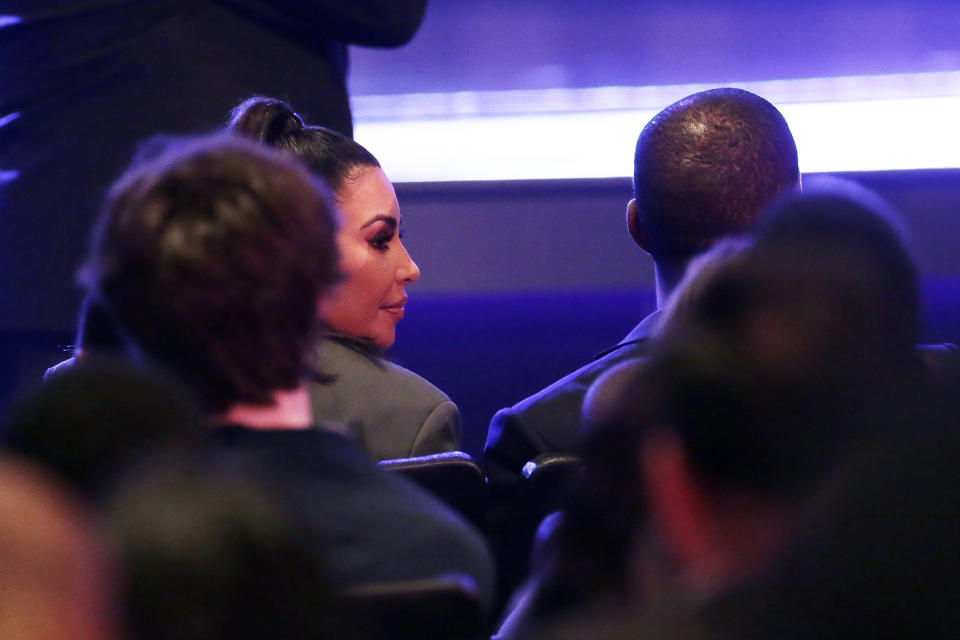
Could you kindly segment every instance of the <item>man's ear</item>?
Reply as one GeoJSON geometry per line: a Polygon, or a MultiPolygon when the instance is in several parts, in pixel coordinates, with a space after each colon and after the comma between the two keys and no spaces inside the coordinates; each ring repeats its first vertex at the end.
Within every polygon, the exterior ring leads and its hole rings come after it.
{"type": "Polygon", "coordinates": [[[635,198],[628,202],[626,210],[626,221],[628,232],[636,244],[641,248],[648,252],[647,243],[638,218],[637,203],[635,198]]]}
{"type": "Polygon", "coordinates": [[[658,429],[644,437],[640,453],[642,475],[653,524],[662,537],[662,541],[678,566],[687,571],[711,566],[713,551],[709,500],[690,467],[683,444],[676,435],[666,430],[658,429]]]}

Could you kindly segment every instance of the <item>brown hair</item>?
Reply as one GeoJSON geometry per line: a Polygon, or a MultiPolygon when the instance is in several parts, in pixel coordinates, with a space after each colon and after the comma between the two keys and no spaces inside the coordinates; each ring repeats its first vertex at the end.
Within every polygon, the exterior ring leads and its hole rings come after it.
{"type": "Polygon", "coordinates": [[[297,163],[264,147],[225,135],[175,143],[158,156],[132,167],[112,187],[97,227],[90,257],[80,278],[110,315],[126,341],[185,380],[198,395],[207,412],[220,412],[236,402],[270,403],[273,390],[295,388],[307,371],[307,357],[318,327],[316,302],[339,278],[334,219],[325,188],[297,163]]]}

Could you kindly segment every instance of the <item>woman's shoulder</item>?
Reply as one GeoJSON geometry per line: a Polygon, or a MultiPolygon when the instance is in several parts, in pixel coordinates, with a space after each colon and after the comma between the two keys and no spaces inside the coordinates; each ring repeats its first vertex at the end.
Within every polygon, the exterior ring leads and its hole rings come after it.
{"type": "Polygon", "coordinates": [[[361,343],[347,338],[336,337],[325,340],[317,349],[318,359],[317,364],[321,371],[334,377],[333,386],[352,387],[373,387],[408,396],[413,395],[436,403],[450,399],[446,394],[422,376],[396,363],[392,362],[361,343]]]}

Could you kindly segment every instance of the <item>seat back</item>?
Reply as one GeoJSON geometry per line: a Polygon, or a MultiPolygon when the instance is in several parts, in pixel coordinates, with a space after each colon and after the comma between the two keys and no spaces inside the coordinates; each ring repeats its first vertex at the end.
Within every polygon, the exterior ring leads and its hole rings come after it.
{"type": "Polygon", "coordinates": [[[480,526],[483,518],[486,486],[483,472],[473,458],[464,452],[455,451],[417,457],[385,460],[378,463],[381,468],[393,473],[399,473],[433,494],[452,508],[474,525],[480,526]]]}
{"type": "Polygon", "coordinates": [[[579,477],[582,469],[581,461],[577,456],[547,453],[527,462],[522,469],[524,480],[519,489],[518,500],[520,507],[516,511],[519,521],[514,524],[520,533],[525,552],[521,563],[523,572],[529,571],[531,558],[537,548],[537,540],[541,526],[547,517],[556,513],[564,507],[565,496],[579,477]]]}
{"type": "Polygon", "coordinates": [[[484,615],[476,584],[468,575],[450,574],[428,579],[366,584],[350,587],[343,592],[345,612],[362,627],[363,634],[371,638],[388,638],[392,640],[475,640],[482,637],[484,629],[484,615]]]}
{"type": "Polygon", "coordinates": [[[522,469],[524,480],[520,489],[520,497],[527,509],[535,511],[530,515],[538,524],[547,515],[561,508],[564,496],[581,473],[581,463],[577,456],[561,454],[553,454],[547,453],[527,462],[522,469]]]}

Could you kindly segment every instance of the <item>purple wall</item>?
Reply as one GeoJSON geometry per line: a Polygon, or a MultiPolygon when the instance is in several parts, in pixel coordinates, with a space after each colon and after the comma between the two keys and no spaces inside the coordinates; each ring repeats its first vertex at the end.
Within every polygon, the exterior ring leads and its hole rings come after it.
{"type": "MultiPolygon", "coordinates": [[[[624,227],[624,206],[630,195],[630,180],[583,180],[575,181],[416,184],[398,185],[400,204],[409,233],[404,241],[422,271],[421,280],[411,287],[407,317],[400,326],[393,358],[436,383],[459,404],[465,425],[465,450],[478,455],[484,439],[487,425],[495,410],[512,404],[588,361],[592,355],[619,341],[654,306],[652,265],[648,257],[632,243],[624,227]]],[[[901,211],[913,234],[924,283],[924,342],[960,341],[960,170],[930,171],[861,173],[846,175],[881,194],[901,211]]]]}
{"type": "Polygon", "coordinates": [[[705,83],[848,75],[902,73],[960,69],[960,12],[950,0],[873,1],[851,0],[776,2],[758,0],[464,0],[431,0],[422,29],[410,45],[394,52],[354,48],[352,55],[351,91],[356,95],[418,92],[705,83]]]}

